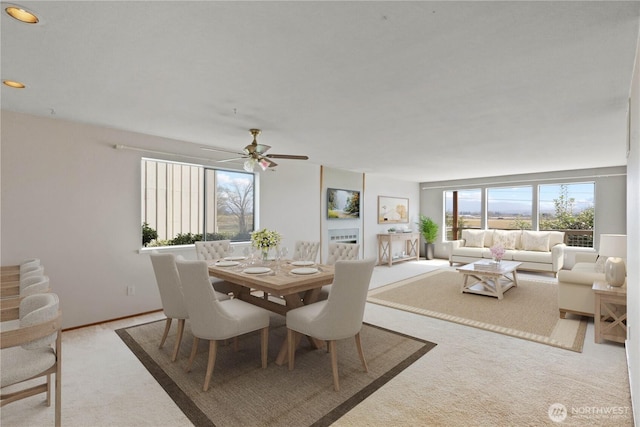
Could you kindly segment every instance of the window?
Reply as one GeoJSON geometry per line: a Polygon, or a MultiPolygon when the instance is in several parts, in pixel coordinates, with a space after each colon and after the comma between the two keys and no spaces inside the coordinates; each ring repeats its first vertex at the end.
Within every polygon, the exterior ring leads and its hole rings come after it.
{"type": "Polygon", "coordinates": [[[445,211],[446,231],[447,239],[454,240],[459,238],[459,233],[462,229],[469,228],[482,228],[482,202],[481,198],[482,194],[480,189],[473,189],[469,190],[445,191],[445,211]]]}
{"type": "Polygon", "coordinates": [[[255,176],[249,173],[210,168],[196,165],[146,159],[142,159],[142,206],[143,246],[161,246],[187,244],[200,240],[217,240],[248,241],[254,228],[254,194],[255,176]]]}
{"type": "Polygon", "coordinates": [[[466,228],[484,228],[483,221],[484,217],[482,213],[486,211],[486,229],[524,229],[555,230],[564,231],[566,246],[593,247],[593,234],[595,203],[595,182],[579,183],[538,184],[534,186],[486,187],[486,198],[483,205],[481,189],[473,190],[454,190],[444,191],[445,202],[444,206],[448,240],[460,239],[459,231],[466,228]],[[534,194],[537,194],[537,204],[534,204],[534,194]]]}
{"type": "Polygon", "coordinates": [[[523,186],[521,187],[513,187],[487,188],[487,224],[489,229],[502,229],[507,230],[528,229],[532,229],[532,214],[533,210],[532,201],[532,186],[523,186]]]}
{"type": "Polygon", "coordinates": [[[594,206],[595,183],[576,183],[543,185],[539,185],[539,230],[560,230],[565,232],[567,246],[593,247],[593,231],[595,204],[594,206]]]}

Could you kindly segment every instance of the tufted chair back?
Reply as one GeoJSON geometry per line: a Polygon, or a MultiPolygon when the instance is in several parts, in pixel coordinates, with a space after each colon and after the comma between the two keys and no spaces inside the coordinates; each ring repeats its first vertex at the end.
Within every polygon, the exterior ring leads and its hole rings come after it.
{"type": "Polygon", "coordinates": [[[341,260],[357,260],[359,257],[359,249],[360,245],[352,243],[330,243],[329,246],[329,251],[328,255],[327,264],[331,265],[341,260]]]}
{"type": "Polygon", "coordinates": [[[320,242],[302,241],[296,241],[295,245],[294,252],[292,259],[295,261],[301,260],[302,261],[316,261],[320,245],[320,242]]]}
{"type": "Polygon", "coordinates": [[[230,244],[231,240],[217,240],[215,241],[199,241],[195,242],[196,255],[198,260],[215,260],[223,258],[229,255],[231,246],[230,244]]]}

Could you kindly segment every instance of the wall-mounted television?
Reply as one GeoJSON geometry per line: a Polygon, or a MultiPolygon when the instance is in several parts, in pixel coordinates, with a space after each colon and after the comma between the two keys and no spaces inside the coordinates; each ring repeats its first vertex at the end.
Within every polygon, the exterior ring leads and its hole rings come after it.
{"type": "Polygon", "coordinates": [[[327,219],[356,219],[360,217],[360,191],[329,188],[327,190],[327,219]]]}

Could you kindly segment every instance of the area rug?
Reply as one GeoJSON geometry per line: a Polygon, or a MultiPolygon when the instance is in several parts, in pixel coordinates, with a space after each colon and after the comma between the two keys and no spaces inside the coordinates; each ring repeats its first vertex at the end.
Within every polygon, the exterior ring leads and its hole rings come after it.
{"type": "Polygon", "coordinates": [[[187,362],[193,339],[187,322],[178,360],[174,363],[169,361],[175,337],[175,325],[163,349],[158,349],[165,322],[159,321],[115,331],[192,422],[198,426],[328,426],[433,348],[436,344],[367,324],[363,326],[361,337],[369,372],[364,371],[353,339],[338,341],[338,355],[340,391],[334,392],[330,356],[324,349],[312,350],[307,339],[303,340],[296,353],[295,370],[289,371],[287,365],[279,366],[274,362],[281,345],[287,337],[283,316],[271,315],[269,341],[269,363],[266,369],[261,369],[259,333],[253,333],[242,336],[239,342],[239,351],[235,352],[232,345],[220,345],[209,391],[202,392],[209,344],[202,340],[191,373],[185,373],[184,368],[187,362]]]}
{"type": "Polygon", "coordinates": [[[493,297],[465,293],[461,293],[461,285],[464,279],[462,274],[454,271],[436,271],[407,279],[370,291],[366,301],[386,306],[507,335],[578,352],[582,352],[587,326],[587,321],[584,317],[560,319],[557,300],[557,284],[541,281],[518,279],[518,287],[513,287],[505,293],[503,301],[493,297]]]}

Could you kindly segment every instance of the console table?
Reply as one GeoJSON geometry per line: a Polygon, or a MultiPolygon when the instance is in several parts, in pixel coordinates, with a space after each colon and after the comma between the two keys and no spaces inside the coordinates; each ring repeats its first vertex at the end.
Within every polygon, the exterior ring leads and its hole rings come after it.
{"type": "Polygon", "coordinates": [[[625,342],[627,334],[627,290],[626,285],[622,287],[609,287],[607,283],[603,281],[595,281],[592,287],[595,294],[595,312],[594,316],[595,334],[595,343],[601,343],[603,339],[621,343],[625,342]]]}
{"type": "Polygon", "coordinates": [[[419,248],[420,234],[418,233],[413,232],[409,233],[383,233],[377,235],[378,243],[378,265],[389,264],[387,265],[392,267],[393,263],[411,260],[419,260],[419,248]],[[402,254],[394,257],[392,252],[393,242],[404,242],[404,250],[402,254]]]}

